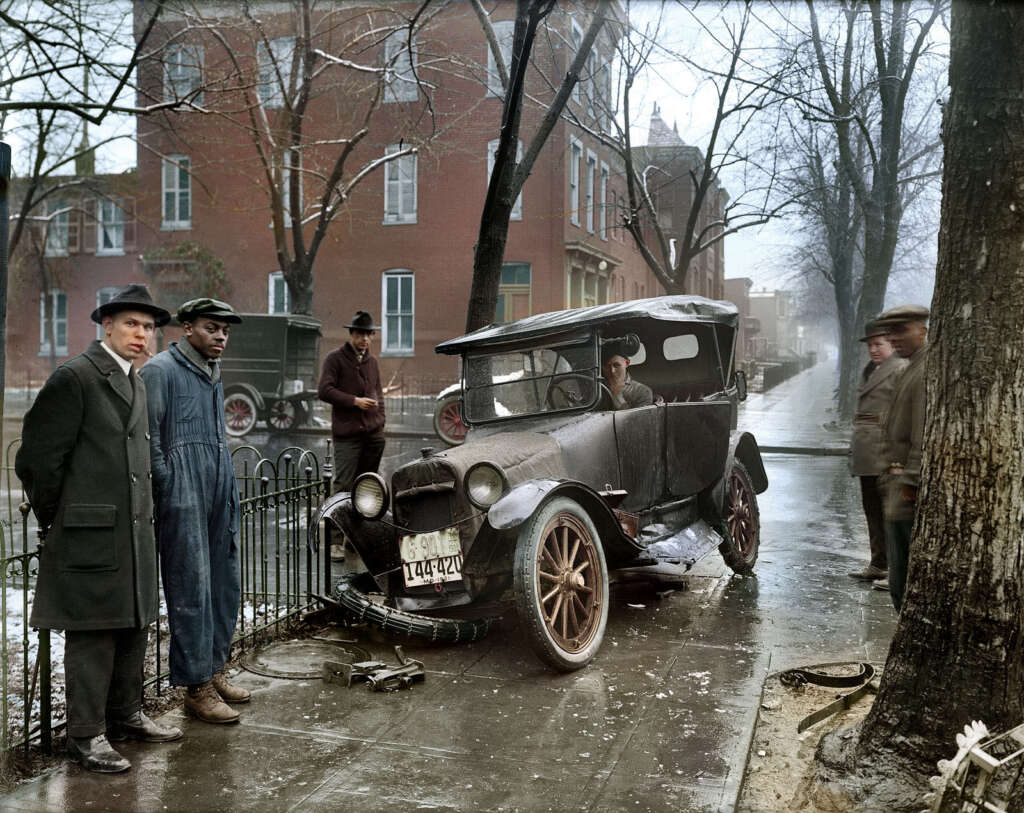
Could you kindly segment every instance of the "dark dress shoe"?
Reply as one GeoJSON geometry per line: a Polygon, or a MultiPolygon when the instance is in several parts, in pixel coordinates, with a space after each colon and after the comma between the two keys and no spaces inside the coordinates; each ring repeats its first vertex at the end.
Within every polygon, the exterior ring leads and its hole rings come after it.
{"type": "Polygon", "coordinates": [[[176,727],[163,726],[149,718],[140,710],[127,719],[113,722],[108,726],[107,735],[110,741],[123,741],[127,739],[132,739],[147,742],[167,742],[177,740],[183,736],[181,730],[176,727]]]}
{"type": "Polygon", "coordinates": [[[69,757],[75,760],[88,771],[104,773],[116,773],[126,771],[131,767],[131,763],[111,747],[106,737],[102,734],[94,737],[84,737],[78,738],[68,737],[66,751],[69,757]]]}

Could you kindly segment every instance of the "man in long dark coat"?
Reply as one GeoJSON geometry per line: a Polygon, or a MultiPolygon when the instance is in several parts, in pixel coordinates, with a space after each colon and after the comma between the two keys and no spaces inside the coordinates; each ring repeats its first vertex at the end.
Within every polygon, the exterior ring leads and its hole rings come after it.
{"type": "Polygon", "coordinates": [[[229,655],[239,610],[240,576],[236,537],[239,515],[238,489],[226,437],[223,387],[218,363],[227,343],[230,327],[242,321],[229,304],[206,298],[184,303],[176,314],[185,336],[150,361],[141,371],[149,393],[149,427],[162,575],[171,635],[169,664],[171,684],[188,686],[184,709],[193,716],[207,723],[235,723],[240,715],[226,704],[248,702],[250,691],[230,683],[223,671],[229,655]]]}
{"type": "Polygon", "coordinates": [[[38,578],[30,619],[31,627],[64,630],[69,755],[93,772],[117,772],[129,769],[131,763],[111,747],[108,741],[130,738],[153,742],[180,739],[182,731],[155,723],[141,711],[143,667],[149,624],[157,618],[158,604],[146,393],[132,362],[146,356],[154,328],[169,321],[169,313],[155,305],[144,285],[130,285],[94,311],[91,318],[103,326],[105,337],[57,369],[46,382],[24,420],[22,441],[14,463],[42,531],[38,578]]]}

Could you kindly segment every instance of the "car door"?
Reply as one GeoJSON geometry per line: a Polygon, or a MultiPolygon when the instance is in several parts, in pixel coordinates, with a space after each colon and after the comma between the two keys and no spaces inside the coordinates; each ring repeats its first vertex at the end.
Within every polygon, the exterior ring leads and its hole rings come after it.
{"type": "Polygon", "coordinates": [[[651,405],[614,412],[615,437],[620,469],[620,487],[628,492],[620,506],[625,511],[639,513],[661,502],[665,487],[666,470],[663,451],[665,440],[664,406],[651,405]]]}

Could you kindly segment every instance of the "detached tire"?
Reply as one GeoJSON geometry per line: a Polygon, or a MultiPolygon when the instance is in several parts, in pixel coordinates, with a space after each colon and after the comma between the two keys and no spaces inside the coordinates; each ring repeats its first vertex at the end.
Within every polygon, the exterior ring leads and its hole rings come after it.
{"type": "Polygon", "coordinates": [[[735,573],[746,574],[752,572],[758,556],[760,539],[759,512],[756,495],[746,468],[739,460],[733,462],[726,485],[725,524],[728,538],[718,547],[725,562],[735,573]]]}
{"type": "Polygon", "coordinates": [[[607,623],[609,587],[606,562],[596,529],[590,517],[575,501],[564,497],[554,499],[542,507],[520,530],[515,551],[513,585],[517,612],[531,647],[542,661],[556,670],[566,672],[578,670],[589,663],[600,648],[607,623]]]}
{"type": "Polygon", "coordinates": [[[461,393],[453,393],[438,402],[434,410],[433,422],[436,434],[446,443],[451,446],[461,445],[465,439],[468,429],[462,419],[460,406],[462,398],[461,393]]]}

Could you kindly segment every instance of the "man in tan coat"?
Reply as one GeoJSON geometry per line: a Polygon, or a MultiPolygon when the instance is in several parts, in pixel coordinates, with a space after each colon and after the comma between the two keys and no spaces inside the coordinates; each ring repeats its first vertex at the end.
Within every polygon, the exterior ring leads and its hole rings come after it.
{"type": "Polygon", "coordinates": [[[891,403],[899,375],[907,365],[907,361],[894,354],[888,339],[888,329],[872,321],[867,324],[861,341],[866,343],[870,360],[863,370],[853,428],[850,458],[851,474],[859,478],[862,497],[862,503],[869,531],[870,564],[862,570],[850,572],[852,578],[867,581],[886,580],[888,575],[885,526],[882,498],[878,485],[878,477],[887,467],[889,462],[883,455],[884,438],[883,423],[891,403]]]}
{"type": "Polygon", "coordinates": [[[881,480],[884,497],[890,594],[895,608],[900,611],[905,590],[914,517],[920,480],[925,414],[925,368],[928,308],[917,305],[905,305],[887,311],[879,316],[875,323],[889,328],[889,339],[896,354],[909,361],[897,384],[892,403],[884,424],[886,471],[881,480]]]}

